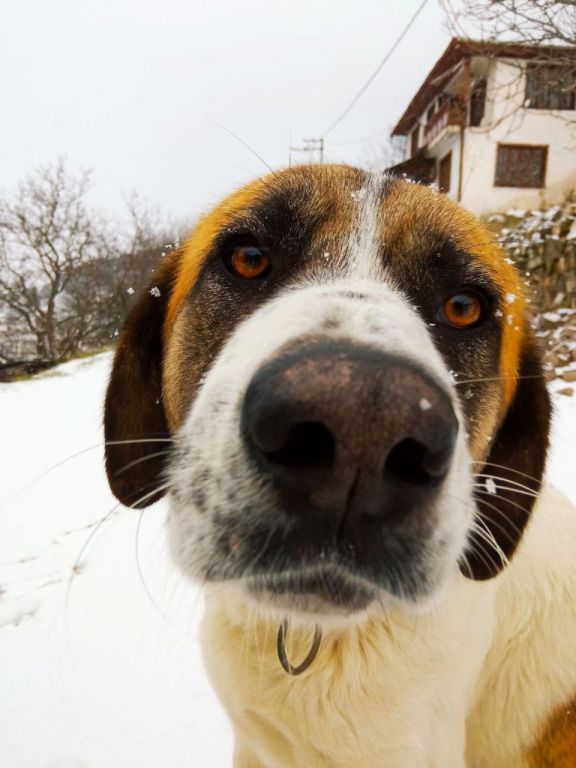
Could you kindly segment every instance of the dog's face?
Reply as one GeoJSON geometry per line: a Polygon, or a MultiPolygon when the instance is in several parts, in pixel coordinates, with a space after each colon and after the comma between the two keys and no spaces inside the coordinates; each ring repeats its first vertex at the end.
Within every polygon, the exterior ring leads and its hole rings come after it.
{"type": "Polygon", "coordinates": [[[285,613],[356,614],[374,603],[394,599],[417,605],[434,596],[456,569],[477,580],[496,575],[513,553],[527,520],[544,468],[549,415],[548,399],[526,319],[522,283],[483,227],[450,200],[423,187],[342,166],[308,166],[272,174],[235,194],[202,220],[184,248],[166,258],[147,293],[132,312],[118,348],[106,404],[107,469],[113,491],[122,502],[141,507],[169,491],[171,548],[182,571],[203,582],[233,581],[260,604],[285,613]],[[172,436],[173,448],[167,456],[160,444],[144,440],[172,436]]]}

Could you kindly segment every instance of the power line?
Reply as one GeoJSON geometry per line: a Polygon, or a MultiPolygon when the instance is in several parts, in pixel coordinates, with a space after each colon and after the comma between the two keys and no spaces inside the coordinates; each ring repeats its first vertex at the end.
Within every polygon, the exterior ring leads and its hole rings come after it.
{"type": "Polygon", "coordinates": [[[256,150],[251,146],[241,137],[225,126],[207,114],[206,119],[208,120],[223,130],[240,143],[247,149],[270,171],[272,175],[276,176],[275,172],[272,168],[256,150]]]}
{"type": "Polygon", "coordinates": [[[390,49],[369,78],[354,97],[346,108],[322,135],[325,137],[334,130],[347,115],[355,105],[383,68],[404,38],[426,5],[429,0],[423,0],[420,5],[390,49]]]}

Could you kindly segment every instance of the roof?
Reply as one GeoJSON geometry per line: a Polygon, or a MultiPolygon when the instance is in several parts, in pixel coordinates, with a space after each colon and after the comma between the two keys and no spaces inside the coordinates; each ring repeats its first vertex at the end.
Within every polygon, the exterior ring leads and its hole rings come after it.
{"type": "Polygon", "coordinates": [[[390,167],[386,168],[387,175],[409,178],[415,181],[425,184],[430,184],[435,180],[436,172],[436,159],[426,156],[424,148],[420,148],[414,156],[402,162],[390,167]]]}
{"type": "Polygon", "coordinates": [[[548,61],[555,57],[576,59],[576,48],[561,46],[545,46],[511,42],[480,41],[460,38],[453,38],[424,81],[392,131],[392,136],[409,134],[416,121],[437,93],[441,92],[449,79],[462,61],[473,56],[485,56],[496,58],[539,59],[544,57],[548,61]]]}

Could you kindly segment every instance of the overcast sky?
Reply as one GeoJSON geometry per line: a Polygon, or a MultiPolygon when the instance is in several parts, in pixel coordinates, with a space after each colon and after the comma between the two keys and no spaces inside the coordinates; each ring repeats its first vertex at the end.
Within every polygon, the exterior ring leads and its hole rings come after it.
{"type": "MultiPolygon", "coordinates": [[[[322,135],[378,64],[418,6],[421,0],[204,0],[0,0],[0,77],[2,84],[0,114],[0,189],[6,192],[35,167],[65,155],[71,168],[93,168],[93,202],[121,215],[124,198],[132,189],[180,220],[191,219],[237,185],[266,170],[248,150],[209,119],[218,121],[249,143],[273,167],[287,165],[289,140],[298,145],[302,137],[322,135]]],[[[388,131],[450,39],[437,0],[430,0],[403,43],[352,112],[328,138],[327,159],[366,162],[379,136],[367,142],[343,143],[388,131]]]]}

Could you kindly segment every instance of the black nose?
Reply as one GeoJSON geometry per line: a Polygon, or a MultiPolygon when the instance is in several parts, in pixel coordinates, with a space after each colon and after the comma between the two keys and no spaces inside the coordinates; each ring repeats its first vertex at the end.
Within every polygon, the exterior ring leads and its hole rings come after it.
{"type": "Polygon", "coordinates": [[[458,429],[458,422],[447,391],[416,365],[402,358],[350,343],[334,342],[296,348],[260,368],[249,385],[244,401],[241,425],[244,440],[252,457],[282,495],[287,512],[307,516],[323,512],[340,520],[344,515],[350,524],[360,516],[378,517],[389,522],[414,507],[429,508],[427,502],[437,491],[450,468],[458,429]]]}

